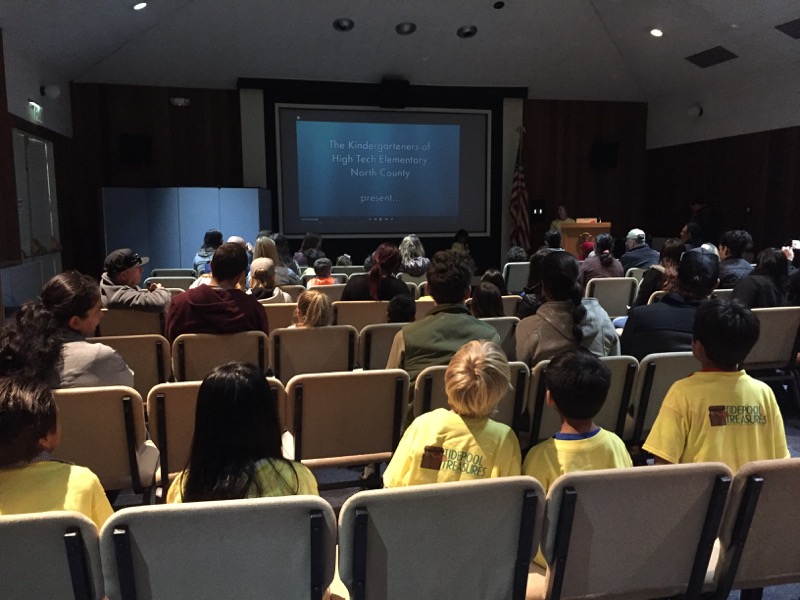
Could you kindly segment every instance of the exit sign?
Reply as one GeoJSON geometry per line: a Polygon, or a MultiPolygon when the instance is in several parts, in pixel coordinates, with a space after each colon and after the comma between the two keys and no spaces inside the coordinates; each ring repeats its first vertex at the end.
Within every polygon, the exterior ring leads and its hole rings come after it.
{"type": "Polygon", "coordinates": [[[28,115],[29,119],[35,123],[39,124],[43,124],[43,110],[42,106],[37,103],[33,101],[28,101],[28,115]]]}

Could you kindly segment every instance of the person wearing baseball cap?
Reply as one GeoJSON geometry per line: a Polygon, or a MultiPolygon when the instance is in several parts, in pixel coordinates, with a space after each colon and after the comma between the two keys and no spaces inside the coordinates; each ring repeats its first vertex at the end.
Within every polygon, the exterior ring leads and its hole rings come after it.
{"type": "Polygon", "coordinates": [[[144,289],[139,287],[142,276],[142,267],[149,262],[149,257],[141,256],[130,248],[123,248],[112,251],[106,258],[104,264],[104,271],[100,281],[102,306],[106,308],[120,308],[156,312],[166,311],[171,301],[171,293],[159,284],[153,284],[144,289]]]}
{"type": "Polygon", "coordinates": [[[625,245],[626,249],[625,253],[619,259],[625,271],[632,268],[647,268],[659,262],[659,253],[651,248],[645,241],[646,237],[645,232],[635,227],[628,232],[625,245]]]}

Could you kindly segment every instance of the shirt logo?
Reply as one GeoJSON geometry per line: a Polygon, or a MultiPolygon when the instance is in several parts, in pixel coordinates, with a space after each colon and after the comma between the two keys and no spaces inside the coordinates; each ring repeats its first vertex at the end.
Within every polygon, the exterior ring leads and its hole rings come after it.
{"type": "Polygon", "coordinates": [[[476,477],[484,477],[486,473],[486,468],[484,464],[485,457],[483,455],[436,446],[425,446],[422,458],[419,467],[427,469],[457,472],[476,477]]]}
{"type": "Polygon", "coordinates": [[[767,416],[764,414],[761,406],[714,405],[709,407],[709,416],[711,427],[733,425],[767,425],[767,416]]]}

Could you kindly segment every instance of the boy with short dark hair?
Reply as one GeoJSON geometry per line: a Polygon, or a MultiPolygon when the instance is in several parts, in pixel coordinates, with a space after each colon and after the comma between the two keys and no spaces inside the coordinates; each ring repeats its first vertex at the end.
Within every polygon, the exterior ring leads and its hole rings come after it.
{"type": "Polygon", "coordinates": [[[535,446],[528,452],[523,467],[523,474],[537,478],[547,491],[556,478],[568,472],[624,467],[632,467],[632,460],[622,440],[616,435],[597,426],[593,420],[604,404],[610,385],[611,375],[609,369],[599,360],[588,352],[577,350],[569,350],[558,355],[550,361],[546,374],[547,386],[546,403],[557,411],[561,419],[561,428],[553,437],[535,446]]]}
{"type": "Polygon", "coordinates": [[[406,294],[399,294],[390,299],[387,309],[387,323],[405,323],[415,321],[416,313],[416,304],[412,295],[406,294]]]}
{"type": "Polygon", "coordinates": [[[755,314],[737,301],[713,299],[698,307],[694,322],[692,352],[703,368],[689,377],[676,382],[669,390],[643,449],[655,455],[657,464],[723,461],[735,473],[746,463],[757,460],[788,458],[789,454],[782,418],[773,391],[764,383],[749,376],[740,366],[758,339],[760,326],[755,314]]]}
{"type": "Polygon", "coordinates": [[[330,259],[322,257],[313,262],[313,266],[315,277],[310,279],[307,284],[307,287],[326,285],[331,285],[336,283],[336,279],[331,276],[332,266],[330,259]]]}

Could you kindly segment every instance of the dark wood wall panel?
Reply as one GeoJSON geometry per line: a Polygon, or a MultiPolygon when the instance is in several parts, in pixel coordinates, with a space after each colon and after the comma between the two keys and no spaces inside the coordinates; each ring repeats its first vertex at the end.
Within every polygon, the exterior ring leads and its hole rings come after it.
{"type": "Polygon", "coordinates": [[[631,227],[640,226],[644,213],[646,174],[646,131],[647,105],[643,103],[525,100],[523,121],[526,131],[523,158],[531,207],[544,209],[543,219],[534,219],[532,231],[534,246],[542,245],[544,232],[555,217],[557,206],[563,203],[572,217],[599,217],[605,221],[611,221],[613,235],[624,235],[631,227]],[[594,144],[615,144],[618,149],[614,166],[593,164],[593,148],[594,144]]]}
{"type": "MultiPolygon", "coordinates": [[[[0,216],[0,265],[17,263],[21,257],[14,164],[11,117],[8,112],[5,76],[5,69],[0,67],[0,216]]],[[[3,51],[2,30],[0,30],[0,66],[5,64],[3,51]]]]}
{"type": "Polygon", "coordinates": [[[752,233],[757,250],[768,245],[777,245],[800,236],[800,127],[795,127],[663,148],[648,151],[648,195],[652,201],[647,204],[646,221],[659,225],[664,235],[676,235],[689,216],[689,202],[695,198],[703,198],[713,209],[719,221],[720,231],[741,228],[752,233]]]}

